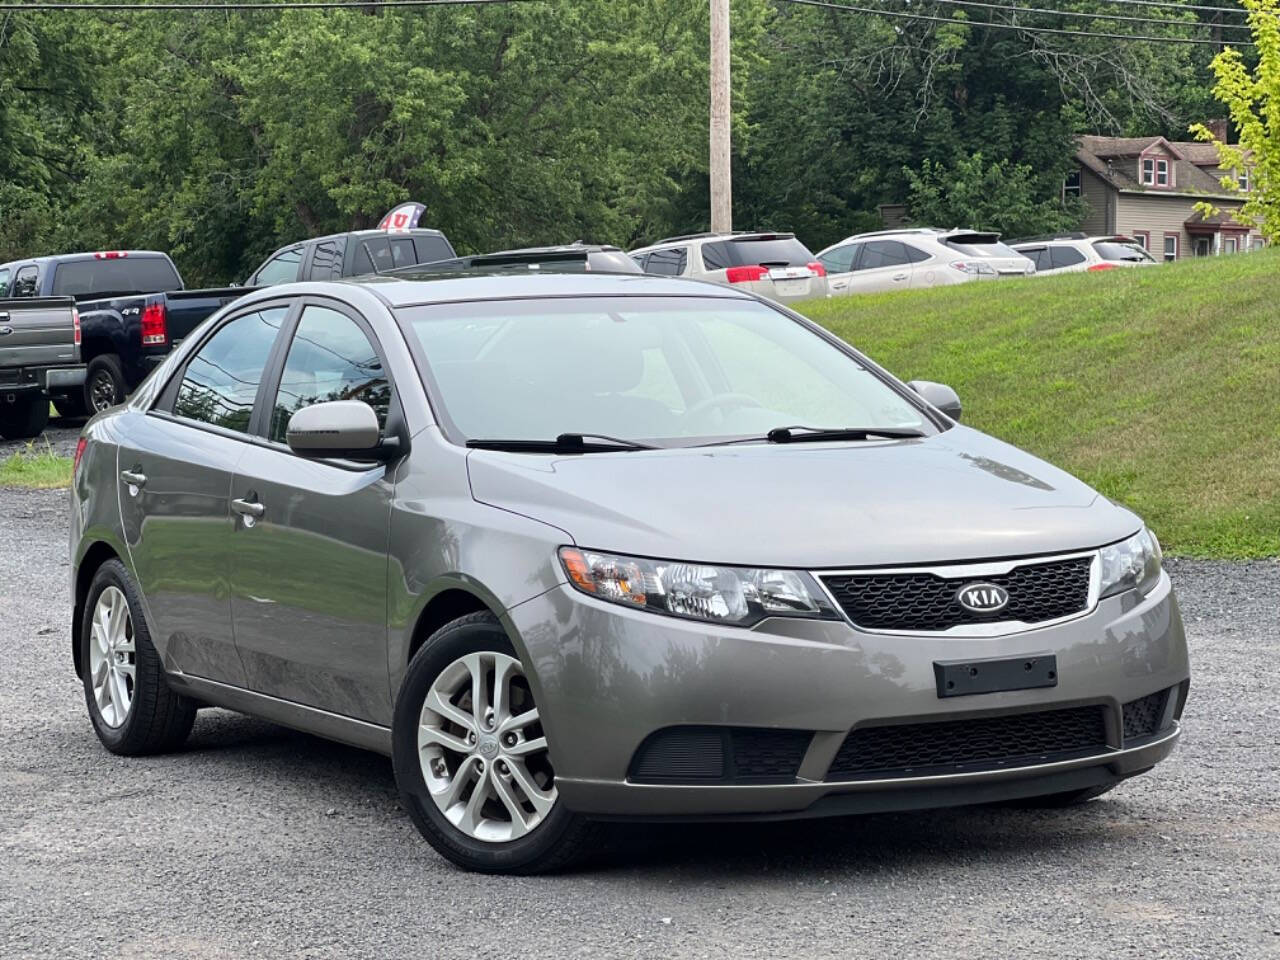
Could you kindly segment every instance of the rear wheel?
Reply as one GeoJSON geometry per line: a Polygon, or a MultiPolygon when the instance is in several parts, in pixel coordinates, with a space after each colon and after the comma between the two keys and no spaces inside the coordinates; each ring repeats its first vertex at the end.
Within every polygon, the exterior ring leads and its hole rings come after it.
{"type": "Polygon", "coordinates": [[[0,437],[10,440],[27,439],[39,436],[47,424],[49,417],[49,402],[42,394],[31,397],[20,397],[13,403],[0,403],[0,437]]]}
{"type": "Polygon", "coordinates": [[[87,367],[84,391],[86,408],[89,413],[98,413],[123,403],[126,395],[126,387],[121,362],[115,354],[105,354],[92,359],[87,367]]]}
{"type": "Polygon", "coordinates": [[[545,735],[524,669],[506,635],[490,613],[476,613],[457,619],[431,635],[413,659],[397,702],[393,727],[393,759],[401,798],[416,826],[437,852],[466,869],[495,873],[537,873],[564,867],[591,849],[599,827],[566,809],[559,797],[545,735]]]}
{"type": "Polygon", "coordinates": [[[89,589],[81,631],[82,680],[90,718],[101,742],[111,752],[123,755],[142,755],[177,749],[185,740],[194,722],[196,703],[174,692],[168,685],[141,612],[141,597],[123,564],[113,558],[100,566],[89,589]]]}

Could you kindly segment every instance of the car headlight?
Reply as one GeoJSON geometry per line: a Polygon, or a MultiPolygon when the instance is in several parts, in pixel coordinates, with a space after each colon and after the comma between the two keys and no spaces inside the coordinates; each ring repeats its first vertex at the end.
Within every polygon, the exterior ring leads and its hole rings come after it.
{"type": "Polygon", "coordinates": [[[1155,535],[1145,528],[1137,534],[1123,541],[1104,547],[1100,551],[1102,570],[1100,596],[1105,597],[1133,589],[1144,595],[1150,592],[1159,580],[1161,572],[1162,556],[1160,547],[1155,535]]]}
{"type": "Polygon", "coordinates": [[[792,570],[747,568],[618,556],[563,546],[558,555],[571,584],[583,593],[621,605],[684,618],[748,627],[772,616],[838,619],[837,614],[810,574],[792,570]]]}

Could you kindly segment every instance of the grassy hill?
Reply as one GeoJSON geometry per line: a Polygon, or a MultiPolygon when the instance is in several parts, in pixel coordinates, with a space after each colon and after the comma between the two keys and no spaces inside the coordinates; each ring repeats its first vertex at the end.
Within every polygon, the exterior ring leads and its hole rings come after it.
{"type": "Polygon", "coordinates": [[[961,394],[967,423],[1028,450],[1074,473],[1145,517],[1169,553],[1194,556],[1255,557],[1280,555],[1280,250],[1137,269],[1016,280],[814,302],[805,312],[903,378],[948,382],[961,394]]]}

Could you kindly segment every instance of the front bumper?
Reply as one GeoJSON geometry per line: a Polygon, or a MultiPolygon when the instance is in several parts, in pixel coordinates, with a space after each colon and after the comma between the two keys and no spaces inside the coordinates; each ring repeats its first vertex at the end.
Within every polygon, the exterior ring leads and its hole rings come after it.
{"type": "Polygon", "coordinates": [[[1190,671],[1181,617],[1167,575],[1146,599],[1131,593],[1102,600],[1091,613],[1068,622],[1003,637],[901,636],[860,631],[846,622],[774,619],[749,630],[707,625],[626,609],[589,598],[564,585],[509,609],[506,624],[524,646],[561,794],[569,808],[592,815],[649,818],[796,817],[986,802],[1108,785],[1148,769],[1170,753],[1181,731],[1174,717],[1190,671]],[[997,717],[1095,705],[1106,719],[1106,743],[1086,755],[954,772],[839,780],[828,770],[850,730],[892,724],[997,717]],[[633,756],[650,733],[678,725],[806,731],[810,736],[795,776],[782,783],[639,783],[629,778],[633,756]],[[939,698],[933,661],[1056,655],[1059,675],[1056,687],[939,698]],[[1172,691],[1160,731],[1143,739],[1123,738],[1122,705],[1164,690],[1172,691]]]}

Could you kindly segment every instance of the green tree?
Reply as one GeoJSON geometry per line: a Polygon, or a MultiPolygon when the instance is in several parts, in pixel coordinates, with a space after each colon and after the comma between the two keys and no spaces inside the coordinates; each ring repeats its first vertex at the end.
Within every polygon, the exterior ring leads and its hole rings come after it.
{"type": "MultiPolygon", "coordinates": [[[[1213,142],[1219,153],[1219,166],[1228,172],[1220,181],[1225,192],[1243,194],[1244,202],[1232,215],[1240,223],[1256,225],[1269,244],[1280,241],[1280,0],[1243,0],[1256,49],[1256,64],[1251,67],[1238,49],[1228,47],[1213,59],[1211,67],[1216,78],[1213,93],[1228,109],[1231,122],[1238,132],[1238,144],[1220,142],[1204,124],[1193,124],[1190,131],[1200,140],[1213,142]],[[1240,189],[1237,176],[1248,169],[1250,190],[1246,193],[1240,189]]],[[[1220,212],[1215,205],[1205,202],[1196,206],[1209,216],[1220,212]]]]}
{"type": "Polygon", "coordinates": [[[1050,193],[1047,197],[1031,167],[1006,161],[986,162],[980,152],[969,157],[962,157],[949,164],[925,160],[919,170],[904,170],[909,186],[907,204],[910,217],[916,224],[945,227],[970,227],[997,231],[1008,236],[1023,236],[1069,229],[1078,223],[1084,211],[1078,201],[1065,202],[1060,196],[1050,193]]]}

